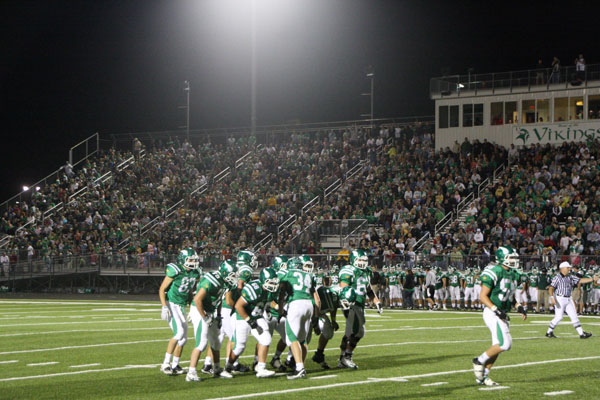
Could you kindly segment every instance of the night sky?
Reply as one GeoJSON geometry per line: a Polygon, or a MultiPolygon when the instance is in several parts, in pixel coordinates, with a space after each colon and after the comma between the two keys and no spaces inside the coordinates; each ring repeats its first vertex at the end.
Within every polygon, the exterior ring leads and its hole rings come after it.
{"type": "MultiPolygon", "coordinates": [[[[0,66],[2,133],[2,201],[57,168],[65,162],[70,146],[97,131],[103,134],[124,132],[170,130],[184,124],[184,114],[177,106],[184,104],[183,81],[191,81],[191,128],[248,126],[250,118],[250,0],[140,1],[16,1],[0,2],[2,60],[0,66]]],[[[359,96],[370,88],[364,73],[370,64],[375,70],[375,118],[433,115],[433,103],[428,97],[429,79],[444,72],[465,74],[469,67],[483,73],[534,68],[539,57],[548,67],[554,54],[569,66],[577,54],[583,53],[588,64],[600,63],[597,29],[600,7],[597,2],[549,1],[542,3],[480,1],[284,0],[257,0],[257,107],[258,125],[295,121],[310,122],[358,119],[370,110],[368,97],[359,96]]]]}

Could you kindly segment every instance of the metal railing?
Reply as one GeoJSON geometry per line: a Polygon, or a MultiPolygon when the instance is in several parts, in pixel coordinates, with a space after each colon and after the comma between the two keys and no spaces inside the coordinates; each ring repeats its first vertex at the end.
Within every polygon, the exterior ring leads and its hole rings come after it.
{"type": "Polygon", "coordinates": [[[278,235],[279,235],[292,225],[294,224],[297,219],[297,216],[294,214],[287,218],[284,222],[279,225],[277,231],[278,235]]]}
{"type": "Polygon", "coordinates": [[[460,75],[453,75],[431,78],[430,83],[430,96],[449,96],[454,95],[461,96],[461,92],[467,95],[477,95],[481,90],[488,94],[500,89],[511,92],[515,89],[523,91],[535,91],[553,89],[585,87],[600,87],[600,64],[590,64],[585,66],[585,71],[578,73],[575,66],[560,67],[557,71],[553,72],[551,68],[534,69],[526,70],[503,72],[460,75]]]}
{"type": "Polygon", "coordinates": [[[96,133],[85,139],[79,143],[71,147],[69,151],[69,163],[74,167],[88,158],[99,151],[100,147],[100,140],[99,135],[100,134],[96,133]],[[76,157],[78,152],[85,147],[85,155],[80,160],[74,161],[74,154],[76,157]]]}

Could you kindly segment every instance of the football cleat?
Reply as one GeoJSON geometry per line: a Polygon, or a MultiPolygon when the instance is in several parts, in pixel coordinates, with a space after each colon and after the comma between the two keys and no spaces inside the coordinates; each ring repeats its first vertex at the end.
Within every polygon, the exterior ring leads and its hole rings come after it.
{"type": "Polygon", "coordinates": [[[478,383],[483,384],[480,382],[483,382],[484,378],[484,365],[482,365],[479,361],[477,357],[472,360],[474,374],[478,383]]]}
{"type": "Polygon", "coordinates": [[[293,371],[295,370],[295,362],[294,358],[290,358],[290,359],[285,361],[285,366],[293,371]]]}
{"type": "Polygon", "coordinates": [[[214,378],[224,378],[229,379],[233,378],[233,375],[225,370],[221,369],[222,368],[218,368],[214,370],[213,375],[214,378]]]}
{"type": "Polygon", "coordinates": [[[259,361],[255,360],[252,365],[251,369],[252,371],[256,371],[256,367],[258,363],[258,362],[259,361]]]}
{"type": "Polygon", "coordinates": [[[261,369],[258,369],[256,373],[256,377],[259,378],[266,378],[271,377],[275,375],[275,371],[272,371],[265,368],[261,369]]]}
{"type": "Polygon", "coordinates": [[[358,369],[358,367],[353,361],[351,357],[344,356],[339,360],[338,367],[340,363],[342,364],[343,368],[356,369],[358,369]]]}
{"type": "Polygon", "coordinates": [[[298,379],[300,378],[304,378],[306,377],[306,373],[305,369],[300,369],[302,370],[291,372],[287,377],[288,380],[298,379]]]}
{"type": "Polygon", "coordinates": [[[592,336],[592,334],[588,332],[585,332],[585,330],[581,336],[580,334],[580,338],[582,339],[586,339],[592,336]]]}
{"type": "Polygon", "coordinates": [[[315,352],[315,353],[312,358],[312,361],[320,365],[324,369],[330,369],[330,366],[325,362],[325,358],[323,353],[315,352]]]}
{"type": "Polygon", "coordinates": [[[201,370],[199,371],[201,372],[208,375],[213,375],[214,373],[213,369],[212,364],[205,364],[201,370]]]}
{"type": "Polygon", "coordinates": [[[555,336],[553,332],[548,332],[550,333],[546,333],[545,336],[549,338],[557,338],[557,336],[555,336]]]}
{"type": "Polygon", "coordinates": [[[172,368],[172,374],[175,375],[180,375],[186,373],[187,371],[183,369],[183,368],[178,365],[172,368]]]}
{"type": "Polygon", "coordinates": [[[273,357],[270,362],[270,365],[275,369],[281,369],[282,367],[285,369],[282,364],[279,357],[273,357]]]}
{"type": "Polygon", "coordinates": [[[193,371],[195,372],[188,372],[186,376],[186,382],[200,382],[201,380],[201,379],[197,374],[197,372],[193,371]]]}
{"type": "Polygon", "coordinates": [[[247,366],[240,363],[238,365],[234,366],[233,371],[237,373],[245,373],[250,371],[250,370],[247,366]]]}
{"type": "Polygon", "coordinates": [[[481,385],[490,386],[498,386],[499,384],[492,380],[488,377],[483,378],[485,379],[479,380],[478,379],[478,383],[481,385]]]}
{"type": "Polygon", "coordinates": [[[173,373],[173,371],[170,365],[168,364],[164,364],[160,366],[160,371],[167,375],[172,375],[173,373]]]}

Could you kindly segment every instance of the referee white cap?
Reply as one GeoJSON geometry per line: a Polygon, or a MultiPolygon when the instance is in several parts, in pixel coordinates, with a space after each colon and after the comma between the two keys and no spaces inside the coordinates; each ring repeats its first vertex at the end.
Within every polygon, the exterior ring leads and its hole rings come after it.
{"type": "Polygon", "coordinates": [[[569,262],[565,261],[563,262],[559,265],[559,269],[566,268],[571,268],[571,264],[569,262]]]}

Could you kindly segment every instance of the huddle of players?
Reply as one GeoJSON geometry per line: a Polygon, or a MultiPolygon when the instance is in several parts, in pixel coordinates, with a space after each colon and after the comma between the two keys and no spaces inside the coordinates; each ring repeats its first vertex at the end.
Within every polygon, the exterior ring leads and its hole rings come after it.
{"type": "MultiPolygon", "coordinates": [[[[434,293],[433,297],[434,303],[432,308],[447,310],[449,305],[454,309],[482,309],[484,305],[480,304],[481,282],[480,276],[483,271],[478,268],[468,268],[463,272],[459,271],[451,265],[445,272],[439,267],[432,267],[431,269],[435,275],[434,293]]],[[[526,308],[538,312],[544,312],[544,304],[538,303],[538,285],[542,285],[545,289],[553,279],[554,275],[544,269],[540,270],[534,268],[529,272],[520,271],[515,291],[511,293],[511,302],[518,302],[526,308]]],[[[381,273],[383,278],[379,287],[379,297],[385,306],[392,308],[402,307],[404,298],[403,287],[407,274],[399,263],[395,266],[384,266],[381,273]]],[[[590,283],[581,286],[581,312],[592,313],[598,313],[600,306],[600,282],[596,284],[590,283]]],[[[417,308],[425,308],[426,292],[425,288],[426,272],[422,267],[418,266],[412,269],[416,283],[412,295],[413,302],[417,308]]],[[[599,267],[581,271],[583,277],[590,277],[599,272],[599,267]]],[[[549,311],[553,311],[553,299],[548,299],[549,311]]]]}
{"type": "Polygon", "coordinates": [[[354,349],[364,334],[365,317],[364,310],[366,299],[371,298],[381,314],[382,308],[370,285],[372,273],[366,252],[360,249],[352,251],[349,264],[344,266],[337,275],[326,277],[320,270],[314,275],[314,264],[309,256],[304,255],[289,259],[283,256],[275,257],[271,267],[265,267],[260,271],[258,279],[251,278],[258,265],[255,254],[248,250],[241,251],[235,260],[224,260],[216,271],[202,274],[199,268],[198,256],[193,249],[182,249],[175,263],[167,264],[165,277],[158,292],[162,305],[161,318],[169,323],[173,332],[160,370],[167,375],[178,375],[187,372],[178,365],[187,338],[188,320],[193,324],[195,343],[185,381],[199,381],[197,365],[202,353],[208,351],[201,372],[224,378],[232,378],[234,372],[246,372],[250,370],[237,361],[244,351],[250,334],[257,340],[253,367],[258,378],[272,377],[276,372],[267,369],[267,355],[275,330],[280,337],[274,357],[270,362],[271,366],[282,372],[286,370],[286,365],[292,370],[287,379],[295,379],[307,376],[304,364],[312,334],[319,335],[319,343],[312,360],[329,370],[324,355],[324,348],[340,325],[336,322],[337,310],[341,307],[347,320],[338,363],[339,368],[357,368],[352,358],[354,349]],[[226,335],[229,339],[226,349],[224,370],[220,365],[220,349],[226,335]],[[282,364],[280,357],[287,346],[289,348],[288,360],[282,364]],[[185,315],[185,306],[189,306],[189,315],[185,315]]]}

